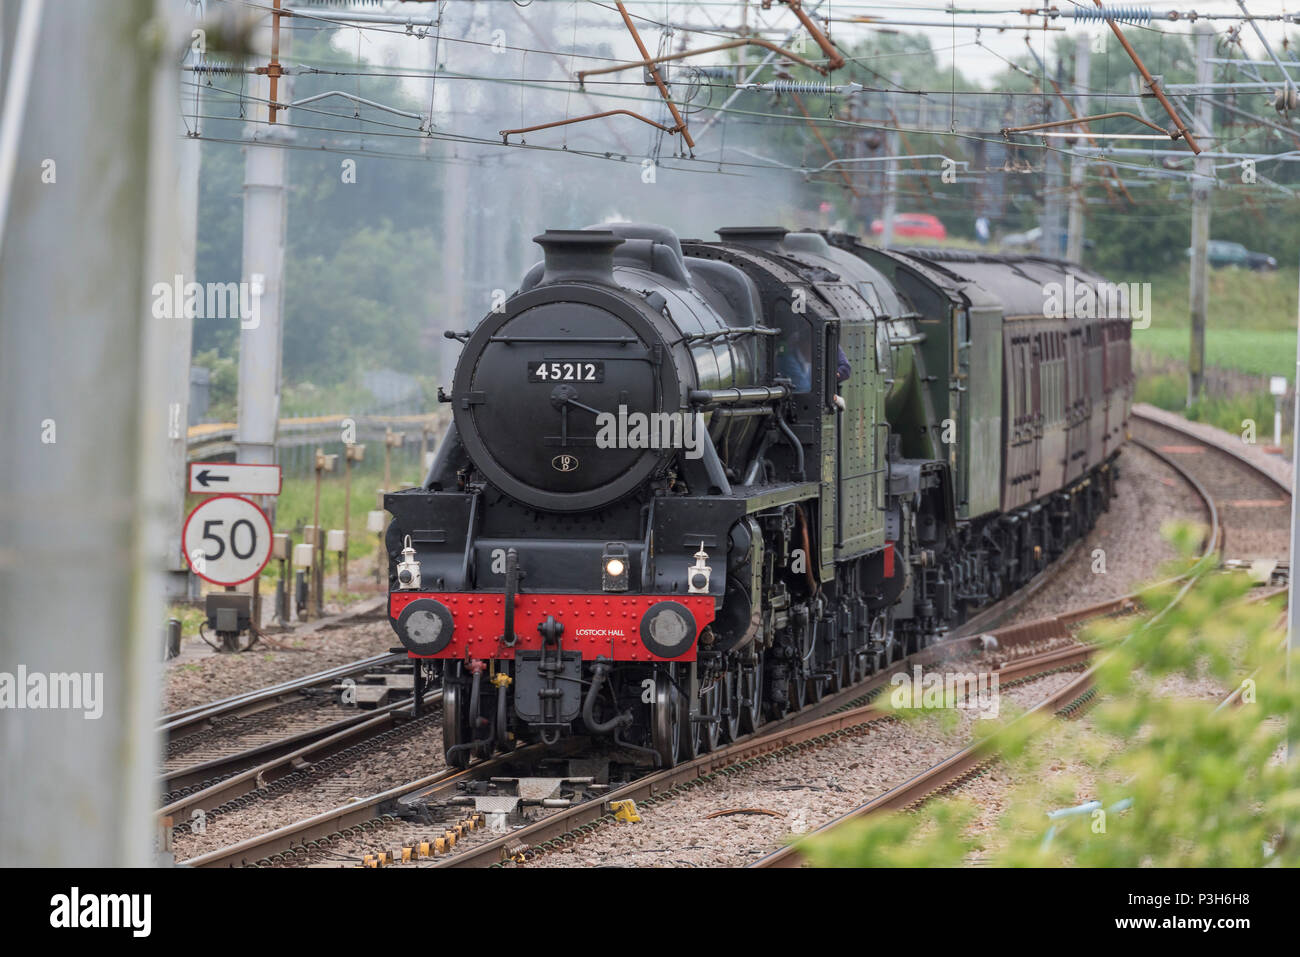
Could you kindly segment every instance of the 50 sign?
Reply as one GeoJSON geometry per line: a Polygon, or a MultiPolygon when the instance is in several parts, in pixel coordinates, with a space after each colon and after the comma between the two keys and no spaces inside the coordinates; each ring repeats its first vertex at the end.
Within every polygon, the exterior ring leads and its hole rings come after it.
{"type": "Polygon", "coordinates": [[[198,505],[187,517],[182,536],[185,556],[192,570],[203,579],[217,585],[236,585],[251,579],[260,573],[270,557],[273,537],[270,523],[262,509],[249,499],[232,495],[223,495],[208,499],[198,505]]]}

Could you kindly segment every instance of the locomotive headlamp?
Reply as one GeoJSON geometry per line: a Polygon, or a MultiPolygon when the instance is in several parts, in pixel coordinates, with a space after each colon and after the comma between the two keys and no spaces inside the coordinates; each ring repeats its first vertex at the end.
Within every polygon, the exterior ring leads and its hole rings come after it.
{"type": "Polygon", "coordinates": [[[397,564],[397,577],[400,589],[418,589],[421,585],[421,571],[420,564],[415,557],[415,552],[409,534],[405,539],[405,546],[402,551],[402,561],[397,564]]]}
{"type": "Polygon", "coordinates": [[[628,570],[628,554],[626,545],[622,543],[607,543],[604,549],[602,560],[602,586],[605,591],[627,591],[629,587],[628,570]]]}
{"type": "Polygon", "coordinates": [[[688,592],[694,594],[708,594],[711,575],[711,567],[707,565],[708,556],[704,549],[704,543],[701,541],[700,550],[694,554],[695,564],[688,568],[688,592]]]}
{"type": "Polygon", "coordinates": [[[640,627],[641,639],[646,648],[659,657],[670,658],[679,656],[691,648],[698,632],[694,616],[684,605],[673,601],[664,601],[654,604],[643,616],[640,627]]]}
{"type": "Polygon", "coordinates": [[[418,655],[433,655],[442,651],[450,644],[454,630],[454,620],[450,611],[443,603],[432,599],[416,599],[407,605],[397,619],[395,630],[405,647],[411,652],[418,655]]]}

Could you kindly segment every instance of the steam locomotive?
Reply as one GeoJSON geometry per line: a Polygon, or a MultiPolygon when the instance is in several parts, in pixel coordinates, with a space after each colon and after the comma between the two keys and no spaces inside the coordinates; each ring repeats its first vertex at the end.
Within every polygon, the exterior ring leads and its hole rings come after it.
{"type": "Polygon", "coordinates": [[[1089,529],[1112,497],[1133,387],[1125,303],[1099,296],[1080,315],[1047,306],[1049,287],[1097,288],[1102,278],[1075,265],[1039,257],[875,248],[849,235],[762,227],[719,229],[718,241],[682,240],[662,226],[620,223],[580,230],[550,230],[535,238],[545,255],[508,299],[468,331],[447,333],[464,343],[449,394],[454,418],[422,486],[386,494],[391,624],[412,658],[442,679],[444,744],[450,766],[527,742],[600,742],[639,763],[670,767],[844,686],[950,633],[973,611],[1021,587],[1089,529]]]}

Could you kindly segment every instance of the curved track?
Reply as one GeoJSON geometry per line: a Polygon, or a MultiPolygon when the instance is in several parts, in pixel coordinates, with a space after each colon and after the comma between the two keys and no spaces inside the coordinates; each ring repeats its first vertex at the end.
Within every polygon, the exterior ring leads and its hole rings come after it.
{"type": "MultiPolygon", "coordinates": [[[[1080,623],[1102,616],[1128,613],[1138,608],[1135,594],[1059,615],[987,632],[990,627],[1005,620],[1054,577],[1071,557],[1069,552],[1018,593],[972,618],[949,640],[905,658],[854,686],[764,727],[735,743],[668,770],[648,774],[602,797],[556,811],[509,834],[475,842],[425,866],[492,866],[507,861],[521,861],[615,821],[610,804],[623,799],[652,804],[663,795],[699,785],[767,756],[816,745],[890,717],[867,703],[887,686],[894,673],[980,655],[991,633],[1009,659],[997,671],[1002,682],[1085,665],[1093,649],[1071,642],[1080,623]],[[1031,652],[1044,644],[1057,644],[1044,653],[1031,652]]],[[[1255,516],[1279,506],[1250,504],[1289,496],[1289,491],[1241,457],[1136,415],[1135,441],[1165,461],[1187,481],[1203,502],[1208,529],[1205,554],[1254,541],[1252,558],[1268,548],[1268,530],[1255,516]],[[1238,491],[1244,487],[1256,498],[1243,499],[1238,491]],[[1184,447],[1201,446],[1201,452],[1184,451],[1184,447]]],[[[192,866],[238,866],[304,863],[336,843],[381,830],[397,820],[405,801],[415,795],[452,794],[462,782],[491,777],[528,760],[532,749],[526,748],[473,765],[464,771],[445,770],[277,830],[192,859],[192,866]]],[[[958,786],[992,759],[987,748],[968,748],[813,833],[821,833],[850,818],[916,804],[933,794],[958,786]]],[[[1069,714],[1091,699],[1091,668],[1038,704],[1033,711],[1069,714]]],[[[797,844],[765,857],[753,866],[798,866],[801,862],[797,844]]],[[[1179,594],[1184,594],[1194,582],[1187,580],[1179,594]]]]}
{"type": "MultiPolygon", "coordinates": [[[[1204,554],[1218,553],[1222,559],[1230,547],[1246,551],[1243,560],[1274,562],[1279,558],[1278,538],[1287,536],[1287,521],[1277,522],[1277,515],[1289,516],[1291,491],[1284,483],[1239,452],[1215,444],[1174,423],[1159,421],[1135,411],[1130,439],[1166,462],[1196,490],[1205,507],[1208,523],[1204,554]],[[1261,521],[1260,514],[1272,515],[1272,521],[1261,521]]],[[[971,746],[893,789],[818,828],[813,834],[823,836],[848,822],[885,811],[906,809],[961,785],[994,759],[995,748],[971,746]]],[[[1087,695],[1093,672],[1091,668],[1074,681],[1053,694],[1032,711],[1067,716],[1076,711],[1087,695]]],[[[755,861],[754,867],[798,867],[804,863],[799,841],[755,861]]],[[[1180,599],[1196,581],[1190,577],[1178,594],[1180,599]]],[[[1086,617],[1105,612],[1095,608],[1074,614],[1086,617]]],[[[1231,702],[1239,692],[1235,690],[1226,701],[1231,702]]],[[[1020,627],[1035,628],[1037,622],[1020,627]]]]}

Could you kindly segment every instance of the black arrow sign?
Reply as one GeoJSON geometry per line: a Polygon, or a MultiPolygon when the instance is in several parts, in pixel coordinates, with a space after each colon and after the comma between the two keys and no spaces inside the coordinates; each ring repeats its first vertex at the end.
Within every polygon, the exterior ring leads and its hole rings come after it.
{"type": "Polygon", "coordinates": [[[210,483],[219,482],[229,482],[230,478],[228,475],[224,476],[211,474],[206,468],[198,473],[195,474],[195,478],[198,483],[206,488],[210,483]]]}

